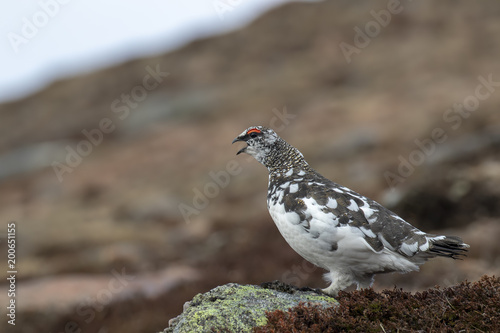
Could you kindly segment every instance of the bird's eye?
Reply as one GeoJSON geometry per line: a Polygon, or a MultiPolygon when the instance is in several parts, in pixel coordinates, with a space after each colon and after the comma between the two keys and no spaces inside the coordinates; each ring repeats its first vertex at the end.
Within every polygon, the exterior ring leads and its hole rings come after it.
{"type": "Polygon", "coordinates": [[[253,132],[249,134],[252,139],[253,137],[253,139],[257,137],[258,136],[257,132],[253,132]]]}

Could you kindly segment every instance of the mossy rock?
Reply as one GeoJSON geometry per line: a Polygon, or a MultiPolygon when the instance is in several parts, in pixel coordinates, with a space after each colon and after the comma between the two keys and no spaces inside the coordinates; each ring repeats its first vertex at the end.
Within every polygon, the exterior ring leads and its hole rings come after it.
{"type": "Polygon", "coordinates": [[[254,327],[266,325],[267,321],[266,312],[278,310],[285,311],[300,304],[306,303],[326,308],[336,304],[335,299],[308,288],[300,289],[275,281],[261,286],[249,285],[241,285],[232,283],[217,287],[204,294],[198,294],[189,302],[185,304],[183,313],[169,322],[169,328],[165,329],[163,333],[202,332],[251,332],[254,327]]]}

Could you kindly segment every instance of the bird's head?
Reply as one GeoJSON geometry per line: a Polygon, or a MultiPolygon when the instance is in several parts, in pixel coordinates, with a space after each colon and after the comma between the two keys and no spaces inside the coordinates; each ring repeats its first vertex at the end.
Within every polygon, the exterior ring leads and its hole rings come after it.
{"type": "Polygon", "coordinates": [[[286,171],[292,168],[304,169],[310,169],[301,152],[286,142],[275,133],[272,129],[261,126],[252,126],[245,130],[233,140],[233,143],[240,141],[246,142],[247,146],[239,150],[236,154],[246,153],[254,157],[259,162],[265,166],[272,173],[286,171]]]}
{"type": "Polygon", "coordinates": [[[240,141],[246,142],[247,146],[241,149],[237,153],[237,155],[241,153],[246,153],[254,157],[258,161],[266,166],[266,161],[271,153],[275,148],[277,142],[280,138],[273,130],[262,126],[252,126],[244,131],[234,139],[232,143],[240,141]]]}

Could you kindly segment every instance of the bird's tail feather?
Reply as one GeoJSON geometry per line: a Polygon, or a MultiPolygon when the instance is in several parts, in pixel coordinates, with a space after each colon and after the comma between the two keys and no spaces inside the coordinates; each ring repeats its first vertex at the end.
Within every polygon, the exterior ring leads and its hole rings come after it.
{"type": "Polygon", "coordinates": [[[454,236],[447,236],[443,239],[437,240],[432,243],[430,247],[429,252],[437,256],[449,257],[455,259],[459,259],[463,256],[466,256],[466,252],[468,252],[469,245],[464,243],[461,238],[454,236]]]}

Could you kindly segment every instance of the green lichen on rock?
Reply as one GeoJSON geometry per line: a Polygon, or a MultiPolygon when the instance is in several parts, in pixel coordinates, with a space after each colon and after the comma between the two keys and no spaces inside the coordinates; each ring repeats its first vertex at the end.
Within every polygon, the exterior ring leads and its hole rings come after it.
{"type": "Polygon", "coordinates": [[[165,329],[163,333],[202,332],[213,332],[217,331],[236,332],[250,332],[255,327],[265,325],[267,321],[266,312],[278,310],[286,311],[290,308],[303,303],[307,303],[324,307],[330,307],[337,303],[334,299],[328,296],[320,294],[310,289],[300,289],[277,282],[273,282],[262,286],[242,285],[232,283],[217,287],[204,294],[198,294],[189,302],[185,304],[183,313],[169,322],[169,328],[165,329]]]}

